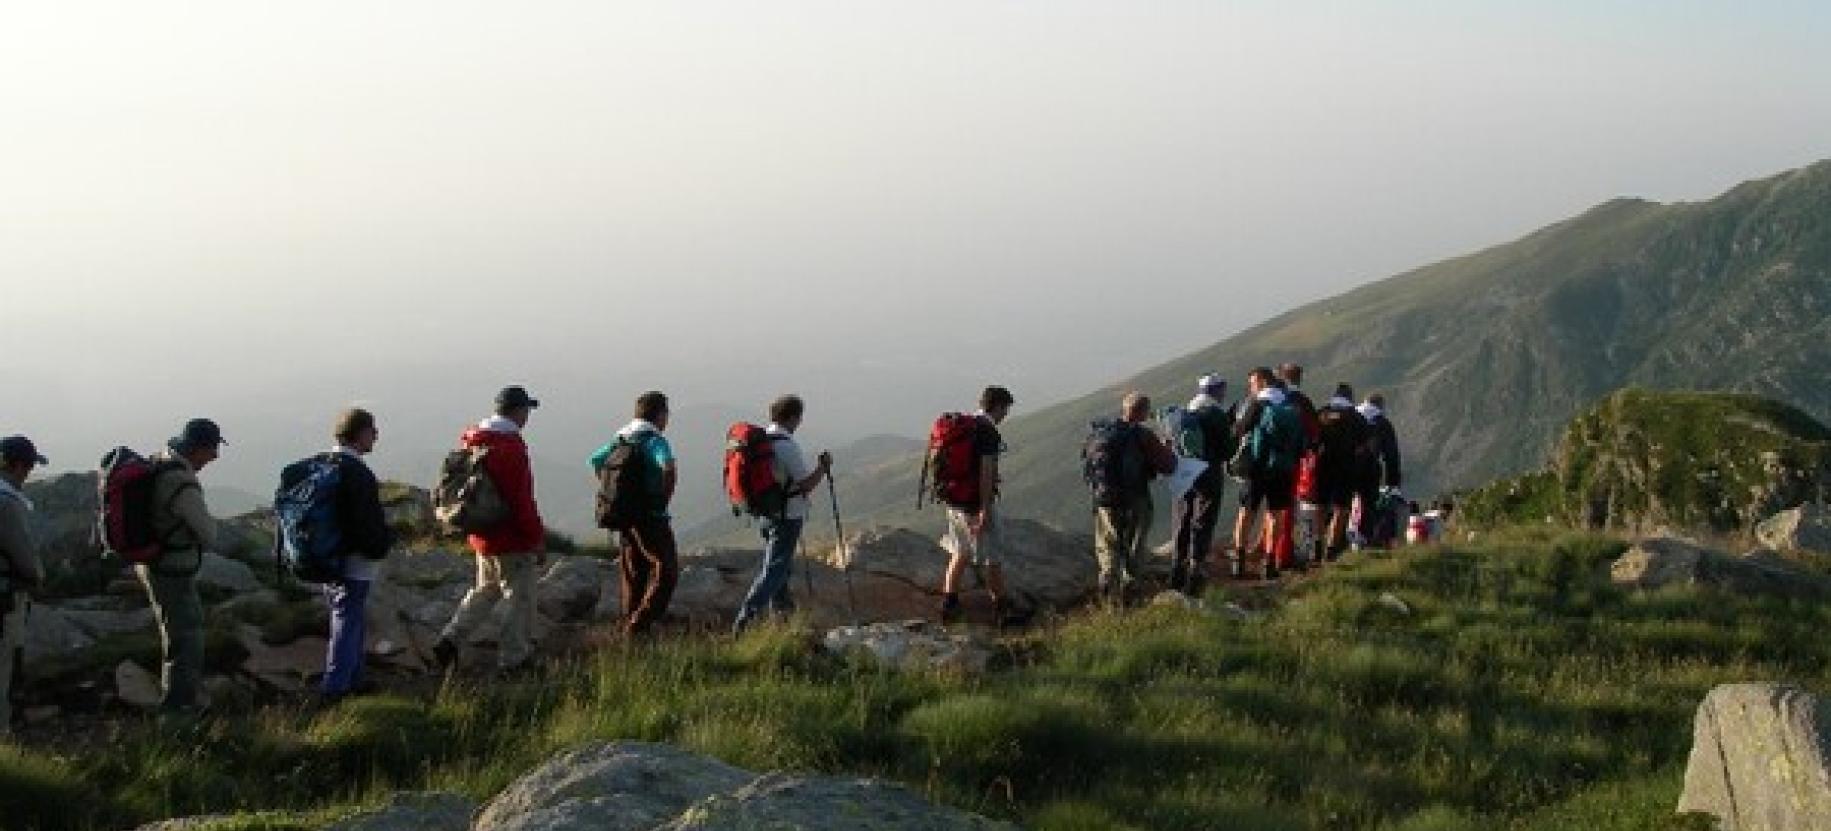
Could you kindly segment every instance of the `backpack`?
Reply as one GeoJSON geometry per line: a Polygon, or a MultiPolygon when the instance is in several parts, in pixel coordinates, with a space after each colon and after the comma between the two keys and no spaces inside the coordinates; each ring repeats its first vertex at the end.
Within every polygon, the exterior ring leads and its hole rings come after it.
{"type": "Polygon", "coordinates": [[[442,463],[440,477],[432,493],[435,518],[448,529],[456,533],[480,533],[509,519],[509,508],[487,471],[485,461],[491,450],[487,447],[462,447],[449,452],[442,463]]]}
{"type": "MultiPolygon", "coordinates": [[[[978,444],[982,422],[977,415],[958,413],[943,413],[932,425],[924,461],[924,477],[932,476],[932,501],[963,509],[976,509],[981,501],[981,461],[978,444]]],[[[925,492],[929,491],[927,484],[919,484],[918,507],[925,492]]]]}
{"type": "Polygon", "coordinates": [[[764,427],[739,421],[731,425],[727,430],[723,477],[725,490],[734,514],[748,513],[752,516],[778,518],[785,516],[789,497],[787,485],[776,479],[775,462],[776,458],[775,445],[782,437],[769,434],[764,427]]]}
{"type": "Polygon", "coordinates": [[[1178,457],[1201,460],[1216,465],[1223,463],[1232,455],[1230,418],[1227,409],[1216,406],[1205,406],[1197,409],[1174,407],[1167,408],[1162,415],[1166,441],[1178,457]]]}
{"type": "Polygon", "coordinates": [[[653,513],[656,501],[648,474],[652,466],[649,454],[645,452],[650,433],[645,431],[629,435],[619,435],[599,471],[599,487],[596,498],[595,518],[600,528],[622,531],[627,530],[653,513]]]}
{"type": "Polygon", "coordinates": [[[1143,446],[1143,428],[1136,424],[1121,420],[1100,420],[1092,423],[1090,434],[1083,448],[1083,476],[1092,491],[1094,505],[1101,507],[1123,507],[1147,491],[1149,480],[1143,446]]]}
{"type": "MultiPolygon", "coordinates": [[[[116,555],[129,563],[144,564],[156,562],[164,552],[166,541],[157,535],[154,524],[155,510],[171,506],[154,506],[155,482],[160,475],[184,467],[178,460],[150,460],[126,447],[117,447],[102,457],[97,477],[98,499],[97,532],[105,553],[116,555]]],[[[172,495],[173,500],[186,489],[200,486],[188,481],[172,495]]]]}
{"type": "Polygon", "coordinates": [[[303,582],[322,583],[339,580],[342,576],[346,548],[338,508],[338,495],[344,468],[334,452],[297,461],[283,468],[274,500],[281,560],[295,577],[303,582]]]}
{"type": "Polygon", "coordinates": [[[1292,474],[1304,452],[1305,436],[1297,406],[1288,401],[1275,405],[1265,402],[1251,434],[1252,454],[1257,469],[1262,472],[1281,474],[1292,474]]]}

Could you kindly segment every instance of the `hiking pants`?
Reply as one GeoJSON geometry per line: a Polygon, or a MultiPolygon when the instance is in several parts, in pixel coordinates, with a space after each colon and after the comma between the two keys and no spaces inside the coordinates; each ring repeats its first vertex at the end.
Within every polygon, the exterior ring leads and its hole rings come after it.
{"type": "Polygon", "coordinates": [[[508,603],[498,640],[498,666],[505,669],[517,667],[531,656],[539,562],[542,556],[538,551],[476,556],[478,569],[476,585],[466,593],[454,615],[441,635],[441,639],[455,645],[465,643],[477,627],[490,618],[500,601],[508,603]]]}
{"type": "Polygon", "coordinates": [[[15,679],[15,669],[20,665],[31,603],[30,596],[26,591],[12,591],[10,608],[0,620],[0,738],[10,734],[12,717],[11,700],[11,686],[15,679]]]}
{"type": "Polygon", "coordinates": [[[1124,589],[1137,580],[1146,556],[1147,535],[1153,518],[1153,507],[1148,494],[1133,500],[1129,505],[1118,507],[1101,507],[1096,510],[1096,556],[1099,568],[1099,590],[1108,599],[1118,599],[1124,589]]]}
{"type": "Polygon", "coordinates": [[[367,580],[345,579],[340,582],[326,584],[323,590],[330,610],[329,641],[327,646],[326,667],[320,690],[327,696],[340,696],[349,692],[358,680],[363,670],[366,632],[366,603],[372,583],[367,580]]]}
{"type": "Polygon", "coordinates": [[[626,631],[631,634],[643,634],[665,614],[678,578],[676,542],[668,520],[663,518],[645,520],[620,533],[620,566],[626,631]]]}
{"type": "Polygon", "coordinates": [[[1173,588],[1186,588],[1190,578],[1199,575],[1211,548],[1223,495],[1223,484],[1205,492],[1201,487],[1192,487],[1172,505],[1172,519],[1174,534],[1171,580],[1173,588]]]}
{"type": "Polygon", "coordinates": [[[136,564],[135,571],[146,588],[161,636],[162,656],[160,709],[168,711],[197,709],[204,661],[204,616],[195,578],[195,571],[174,572],[162,571],[156,565],[136,564]]]}
{"type": "Polygon", "coordinates": [[[806,520],[800,519],[764,519],[759,520],[759,529],[764,545],[761,566],[740,608],[734,627],[739,632],[767,610],[783,613],[791,612],[793,608],[790,592],[793,557],[806,520]]]}

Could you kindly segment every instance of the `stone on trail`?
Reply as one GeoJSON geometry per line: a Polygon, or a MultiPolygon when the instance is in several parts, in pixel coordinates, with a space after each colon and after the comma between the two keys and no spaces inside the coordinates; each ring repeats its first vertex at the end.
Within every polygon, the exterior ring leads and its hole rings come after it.
{"type": "Polygon", "coordinates": [[[324,831],[467,831],[478,806],[475,801],[463,795],[446,792],[398,792],[389,796],[384,805],[363,811],[327,826],[324,831]]]}
{"type": "Polygon", "coordinates": [[[750,772],[667,745],[634,742],[592,745],[557,756],[516,781],[489,802],[473,826],[475,831],[644,831],[669,821],[695,803],[710,796],[734,791],[755,778],[750,772]]]}
{"type": "Polygon", "coordinates": [[[1376,600],[1377,604],[1398,614],[1408,616],[1412,613],[1412,609],[1406,601],[1396,595],[1389,592],[1383,592],[1376,600]]]}
{"type": "Polygon", "coordinates": [[[1616,560],[1611,569],[1611,579],[1619,586],[1647,590],[1673,585],[1697,585],[1749,595],[1806,598],[1825,596],[1831,588],[1824,577],[1769,553],[1757,551],[1741,557],[1734,557],[1708,549],[1694,541],[1670,536],[1659,536],[1642,540],[1616,560]]]}
{"type": "Polygon", "coordinates": [[[1694,737],[1678,811],[1707,813],[1719,818],[1723,831],[1820,831],[1831,828],[1831,703],[1790,685],[1735,684],[1719,686],[1710,692],[1699,707],[1694,724],[1694,737]]]}
{"type": "Polygon", "coordinates": [[[1825,555],[1831,555],[1831,508],[1817,504],[1809,504],[1780,512],[1760,522],[1755,529],[1757,538],[1762,545],[1770,549],[1825,555]]]}
{"type": "Polygon", "coordinates": [[[130,660],[123,660],[116,667],[114,671],[115,692],[118,699],[126,704],[143,709],[149,709],[159,705],[161,697],[160,683],[157,676],[130,660]]]}
{"type": "Polygon", "coordinates": [[[936,670],[976,674],[986,670],[992,656],[992,650],[971,635],[950,632],[938,625],[924,620],[906,621],[841,627],[828,631],[823,639],[823,648],[836,654],[858,653],[868,655],[882,666],[913,671],[936,670]]]}
{"type": "Polygon", "coordinates": [[[759,778],[732,794],[715,796],[700,803],[657,831],[749,831],[753,829],[872,829],[876,831],[968,831],[975,829],[1016,829],[1011,825],[931,803],[903,785],[873,779],[770,774],[759,778]]]}
{"type": "Polygon", "coordinates": [[[236,593],[260,592],[264,588],[248,564],[214,553],[205,552],[195,579],[200,587],[210,587],[236,593]]]}

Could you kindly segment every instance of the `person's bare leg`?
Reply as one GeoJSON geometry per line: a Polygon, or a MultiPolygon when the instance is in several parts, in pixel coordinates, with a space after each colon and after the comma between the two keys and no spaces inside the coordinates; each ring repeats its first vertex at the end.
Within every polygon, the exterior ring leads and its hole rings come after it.
{"type": "Polygon", "coordinates": [[[960,582],[968,566],[967,558],[957,554],[951,556],[945,572],[942,590],[945,595],[957,595],[960,582]]]}

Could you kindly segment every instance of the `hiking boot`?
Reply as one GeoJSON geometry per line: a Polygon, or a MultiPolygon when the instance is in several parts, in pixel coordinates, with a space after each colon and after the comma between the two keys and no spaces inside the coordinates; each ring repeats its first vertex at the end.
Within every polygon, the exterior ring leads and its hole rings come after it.
{"type": "Polygon", "coordinates": [[[1207,580],[1202,571],[1199,570],[1191,574],[1187,584],[1186,593],[1193,598],[1200,598],[1206,587],[1207,580]]]}
{"type": "Polygon", "coordinates": [[[962,619],[963,614],[958,595],[944,595],[940,611],[939,618],[942,625],[957,623],[962,619]]]}
{"type": "Polygon", "coordinates": [[[1279,579],[1280,574],[1280,570],[1273,559],[1267,557],[1263,564],[1262,575],[1262,579],[1266,581],[1275,581],[1279,579]]]}
{"type": "Polygon", "coordinates": [[[433,663],[439,670],[446,670],[456,665],[459,657],[459,648],[449,640],[441,638],[435,644],[432,650],[433,663]]]}

